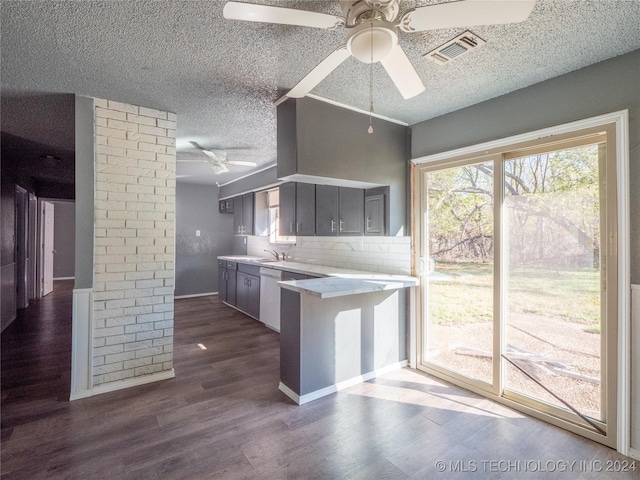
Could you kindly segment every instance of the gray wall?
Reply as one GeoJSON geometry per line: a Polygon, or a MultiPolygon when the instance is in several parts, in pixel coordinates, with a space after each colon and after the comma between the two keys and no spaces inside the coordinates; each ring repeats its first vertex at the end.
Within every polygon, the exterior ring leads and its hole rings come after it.
{"type": "Polygon", "coordinates": [[[640,83],[640,49],[628,54],[593,65],[517,91],[413,126],[412,158],[424,156],[514,135],[611,112],[628,109],[630,120],[629,128],[630,150],[631,274],[632,283],[640,283],[640,187],[640,83]]]}
{"type": "Polygon", "coordinates": [[[254,174],[249,175],[236,181],[220,186],[220,198],[226,198],[256,190],[280,183],[277,179],[277,174],[276,165],[272,166],[254,174]]]}
{"type": "Polygon", "coordinates": [[[93,263],[94,223],[94,102],[92,98],[76,96],[75,103],[75,186],[76,212],[74,289],[93,288],[93,263]]]}
{"type": "Polygon", "coordinates": [[[53,275],[54,278],[67,278],[74,277],[75,263],[75,202],[71,201],[51,201],[54,205],[54,248],[56,252],[54,256],[53,275]]]}
{"type": "Polygon", "coordinates": [[[218,277],[217,256],[232,254],[234,249],[233,222],[233,215],[218,213],[218,187],[214,186],[181,183],[177,183],[176,188],[176,275],[175,296],[218,292],[218,277]],[[196,236],[196,230],[200,230],[200,236],[196,236]]]}
{"type": "Polygon", "coordinates": [[[285,102],[278,106],[278,178],[294,175],[304,175],[314,177],[323,177],[390,186],[390,235],[409,234],[406,197],[407,185],[407,163],[409,156],[409,129],[404,126],[374,118],[373,123],[374,133],[368,134],[369,116],[329,104],[315,99],[305,98],[285,102]]]}

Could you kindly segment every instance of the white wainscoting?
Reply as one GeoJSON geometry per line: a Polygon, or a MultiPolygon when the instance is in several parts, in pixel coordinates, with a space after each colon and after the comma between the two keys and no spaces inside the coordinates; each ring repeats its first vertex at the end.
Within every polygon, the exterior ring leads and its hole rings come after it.
{"type": "Polygon", "coordinates": [[[93,290],[89,288],[73,290],[72,319],[72,354],[71,377],[71,385],[70,400],[74,400],[91,396],[92,380],[92,356],[93,320],[92,316],[93,308],[93,290]]]}
{"type": "Polygon", "coordinates": [[[640,348],[638,347],[640,344],[640,285],[631,285],[631,367],[630,371],[631,375],[631,428],[631,432],[629,456],[630,456],[640,461],[640,348]]]}

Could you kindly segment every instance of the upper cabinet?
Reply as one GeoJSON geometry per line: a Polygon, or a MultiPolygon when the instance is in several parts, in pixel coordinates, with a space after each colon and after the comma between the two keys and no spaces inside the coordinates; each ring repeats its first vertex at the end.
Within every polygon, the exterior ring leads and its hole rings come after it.
{"type": "Polygon", "coordinates": [[[316,186],[313,184],[289,182],[281,185],[279,188],[279,213],[280,217],[279,229],[282,235],[289,236],[312,236],[316,233],[315,228],[316,202],[316,186]]]}
{"type": "Polygon", "coordinates": [[[340,236],[356,236],[364,234],[364,191],[361,189],[342,187],[338,187],[339,216],[338,229],[340,236]]]}
{"type": "Polygon", "coordinates": [[[365,222],[364,226],[365,230],[365,235],[370,235],[381,236],[385,235],[385,198],[384,194],[376,194],[378,195],[365,196],[364,212],[365,218],[365,222]]]}
{"type": "Polygon", "coordinates": [[[352,236],[363,235],[364,231],[363,219],[364,213],[364,191],[360,189],[322,185],[316,185],[316,234],[326,236],[352,236]]]}
{"type": "Polygon", "coordinates": [[[316,185],[316,234],[323,236],[334,236],[338,235],[338,222],[339,218],[338,209],[338,187],[327,185],[316,185]]]}
{"type": "Polygon", "coordinates": [[[234,210],[233,207],[234,200],[232,199],[225,199],[223,200],[219,200],[219,213],[221,213],[232,214],[234,210]]]}
{"type": "Polygon", "coordinates": [[[254,204],[254,193],[247,193],[233,198],[233,213],[234,235],[253,235],[254,204]]]}

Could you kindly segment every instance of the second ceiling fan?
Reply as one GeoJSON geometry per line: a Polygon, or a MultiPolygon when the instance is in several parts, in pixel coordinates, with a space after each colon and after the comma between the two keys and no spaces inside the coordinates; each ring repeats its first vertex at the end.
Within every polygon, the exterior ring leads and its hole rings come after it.
{"type": "Polygon", "coordinates": [[[348,30],[346,41],[315,67],[285,95],[291,98],[300,98],[306,95],[335,69],[351,56],[364,63],[375,63],[380,62],[404,98],[409,99],[424,91],[425,87],[413,66],[398,42],[396,28],[408,33],[445,28],[512,23],[524,21],[530,15],[536,0],[466,0],[428,5],[400,12],[398,0],[340,0],[344,16],[265,5],[228,1],[223,10],[224,19],[228,19],[311,27],[333,30],[344,28],[348,30]]]}

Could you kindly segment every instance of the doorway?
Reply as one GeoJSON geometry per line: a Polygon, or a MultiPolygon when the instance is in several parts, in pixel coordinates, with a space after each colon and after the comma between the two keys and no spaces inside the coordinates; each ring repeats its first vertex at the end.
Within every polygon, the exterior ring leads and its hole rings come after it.
{"type": "Polygon", "coordinates": [[[441,156],[433,161],[421,163],[414,169],[414,191],[416,195],[416,244],[423,270],[418,326],[418,368],[612,447],[618,443],[618,330],[621,317],[625,326],[628,321],[619,309],[620,278],[619,221],[619,180],[616,123],[572,129],[504,145],[441,156]]]}

